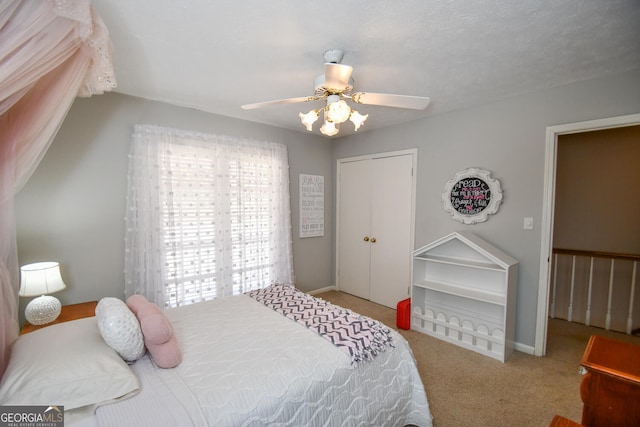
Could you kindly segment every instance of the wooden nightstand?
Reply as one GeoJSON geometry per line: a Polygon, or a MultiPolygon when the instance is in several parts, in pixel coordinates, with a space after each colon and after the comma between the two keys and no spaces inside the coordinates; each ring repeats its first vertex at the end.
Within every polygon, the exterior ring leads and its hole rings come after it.
{"type": "Polygon", "coordinates": [[[95,309],[97,305],[97,301],[92,301],[81,303],[62,306],[61,313],[55,321],[42,325],[32,325],[26,320],[21,330],[21,334],[25,334],[42,328],[56,324],[78,319],[95,316],[95,309]]]}
{"type": "Polygon", "coordinates": [[[600,336],[591,336],[582,359],[581,364],[587,371],[581,382],[580,392],[583,405],[582,425],[591,426],[623,427],[640,425],[640,346],[600,336]]]}

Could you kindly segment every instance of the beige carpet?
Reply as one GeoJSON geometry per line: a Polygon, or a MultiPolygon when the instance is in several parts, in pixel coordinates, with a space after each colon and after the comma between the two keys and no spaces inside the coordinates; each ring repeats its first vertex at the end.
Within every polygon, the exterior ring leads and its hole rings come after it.
{"type": "MultiPolygon", "coordinates": [[[[592,334],[603,335],[640,344],[640,338],[550,318],[546,357],[538,357],[515,351],[505,364],[493,359],[415,331],[398,330],[411,345],[427,394],[436,427],[523,426],[548,426],[554,415],[559,414],[577,422],[581,420],[582,403],[579,394],[580,379],[579,364],[588,340],[592,334]]],[[[340,292],[333,291],[315,295],[338,305],[381,321],[396,330],[396,311],[392,309],[340,292]]]]}

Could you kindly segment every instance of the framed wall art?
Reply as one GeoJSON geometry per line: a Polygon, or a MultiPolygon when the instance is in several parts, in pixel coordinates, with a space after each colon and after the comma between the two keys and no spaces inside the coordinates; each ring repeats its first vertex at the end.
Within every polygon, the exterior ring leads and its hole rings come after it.
{"type": "Polygon", "coordinates": [[[442,194],[442,199],[445,211],[451,215],[453,219],[461,222],[464,224],[473,224],[486,221],[489,215],[496,213],[503,198],[501,186],[499,181],[491,177],[491,172],[477,168],[469,168],[455,174],[453,178],[446,183],[444,190],[442,194]]]}
{"type": "Polygon", "coordinates": [[[300,174],[299,183],[300,194],[299,198],[300,204],[300,225],[299,232],[300,238],[324,236],[324,176],[300,174]]]}

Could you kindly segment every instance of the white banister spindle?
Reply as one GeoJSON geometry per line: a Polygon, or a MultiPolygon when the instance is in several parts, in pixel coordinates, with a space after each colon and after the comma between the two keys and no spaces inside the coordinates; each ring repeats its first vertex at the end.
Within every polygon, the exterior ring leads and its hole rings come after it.
{"type": "Polygon", "coordinates": [[[613,289],[614,275],[615,261],[612,257],[611,261],[610,270],[609,287],[607,305],[607,309],[605,323],[605,329],[610,331],[611,323],[611,313],[612,301],[613,289]]]}
{"type": "Polygon", "coordinates": [[[572,257],[571,273],[570,292],[570,297],[568,310],[567,319],[570,323],[572,320],[572,315],[574,295],[575,281],[575,271],[576,257],[574,254],[572,257]]]}
{"type": "Polygon", "coordinates": [[[594,258],[590,256],[590,267],[589,278],[587,298],[587,304],[585,316],[585,325],[590,327],[591,311],[592,292],[593,280],[593,274],[594,258]]]}
{"type": "Polygon", "coordinates": [[[554,275],[553,286],[551,303],[550,312],[550,316],[551,318],[555,318],[555,304],[556,298],[557,284],[557,280],[558,274],[557,276],[558,262],[558,254],[554,254],[554,275]]]}
{"type": "Polygon", "coordinates": [[[633,329],[633,312],[635,289],[636,279],[637,265],[637,261],[633,261],[633,266],[630,292],[628,313],[626,332],[627,334],[631,334],[633,329]]]}

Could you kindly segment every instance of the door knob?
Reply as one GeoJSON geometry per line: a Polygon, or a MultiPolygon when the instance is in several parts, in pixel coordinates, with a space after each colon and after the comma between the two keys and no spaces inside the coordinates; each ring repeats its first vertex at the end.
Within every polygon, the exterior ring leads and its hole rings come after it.
{"type": "Polygon", "coordinates": [[[369,237],[367,236],[365,236],[364,239],[365,242],[368,242],[369,241],[369,237]]]}
{"type": "Polygon", "coordinates": [[[372,238],[370,239],[371,243],[375,243],[376,242],[376,238],[372,238]]]}

